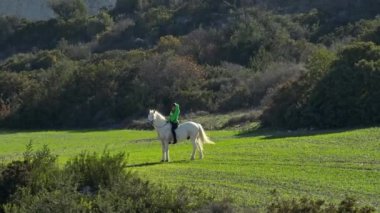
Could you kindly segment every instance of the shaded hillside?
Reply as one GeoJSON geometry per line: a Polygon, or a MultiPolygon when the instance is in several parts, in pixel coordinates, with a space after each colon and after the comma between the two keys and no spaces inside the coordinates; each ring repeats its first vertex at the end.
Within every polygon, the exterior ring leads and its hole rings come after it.
{"type": "Polygon", "coordinates": [[[7,17],[0,17],[0,57],[4,59],[0,64],[0,126],[23,128],[50,128],[104,126],[113,126],[146,114],[147,108],[156,108],[165,114],[173,101],[180,102],[183,112],[207,111],[213,114],[245,109],[264,109],[263,125],[291,128],[316,127],[320,128],[362,125],[375,125],[380,123],[376,100],[380,100],[375,81],[379,75],[379,64],[380,18],[375,16],[380,9],[378,1],[345,1],[303,4],[297,1],[288,2],[278,1],[228,1],[218,2],[209,0],[175,1],[118,0],[113,9],[103,10],[96,14],[87,13],[84,0],[65,0],[53,8],[58,17],[44,21],[30,21],[7,17]],[[346,114],[356,115],[348,120],[346,114]],[[334,114],[332,121],[326,115],[334,114]],[[368,82],[363,85],[356,82],[368,82]],[[338,86],[333,82],[341,82],[338,86]]]}

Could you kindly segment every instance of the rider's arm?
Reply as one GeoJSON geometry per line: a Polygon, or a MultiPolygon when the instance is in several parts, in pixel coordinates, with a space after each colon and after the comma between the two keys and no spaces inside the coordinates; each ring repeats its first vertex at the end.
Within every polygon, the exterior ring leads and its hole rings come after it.
{"type": "Polygon", "coordinates": [[[173,117],[176,118],[173,120],[178,120],[180,112],[179,104],[175,104],[175,109],[173,117]]]}

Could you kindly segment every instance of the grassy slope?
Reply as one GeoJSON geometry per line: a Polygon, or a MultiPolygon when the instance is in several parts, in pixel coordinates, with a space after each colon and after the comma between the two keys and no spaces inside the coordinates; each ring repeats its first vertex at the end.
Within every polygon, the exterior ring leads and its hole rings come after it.
{"type": "Polygon", "coordinates": [[[379,208],[380,204],[380,128],[370,128],[366,129],[339,132],[323,132],[319,134],[300,136],[300,131],[294,134],[281,132],[274,133],[250,135],[238,135],[232,131],[214,131],[208,132],[217,145],[206,145],[205,150],[206,158],[203,160],[189,161],[191,146],[189,142],[181,143],[171,147],[171,163],[160,164],[161,150],[158,142],[150,139],[155,137],[155,132],[149,131],[132,131],[126,130],[112,131],[62,132],[0,133],[0,158],[6,161],[20,157],[28,141],[32,140],[36,148],[47,143],[53,152],[59,155],[61,163],[83,150],[101,152],[107,144],[109,150],[116,151],[126,151],[129,155],[129,161],[132,169],[137,171],[144,177],[155,182],[168,184],[172,186],[184,184],[204,188],[220,198],[227,197],[233,198],[238,204],[258,206],[270,199],[270,191],[275,189],[283,196],[295,197],[305,195],[335,201],[343,199],[345,195],[352,195],[379,208]]]}

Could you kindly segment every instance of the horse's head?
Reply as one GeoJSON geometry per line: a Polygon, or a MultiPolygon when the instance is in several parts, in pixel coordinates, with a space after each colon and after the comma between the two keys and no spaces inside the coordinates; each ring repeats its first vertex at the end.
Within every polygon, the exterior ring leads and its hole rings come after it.
{"type": "Polygon", "coordinates": [[[149,110],[148,118],[148,122],[153,123],[156,118],[156,110],[149,110]]]}

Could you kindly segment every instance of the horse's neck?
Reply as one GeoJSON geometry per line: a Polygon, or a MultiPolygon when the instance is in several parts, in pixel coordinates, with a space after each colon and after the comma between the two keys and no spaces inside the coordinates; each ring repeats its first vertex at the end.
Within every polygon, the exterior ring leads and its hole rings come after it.
{"type": "Polygon", "coordinates": [[[164,116],[157,112],[156,113],[156,117],[155,122],[158,124],[162,124],[166,122],[166,120],[164,116]]]}

